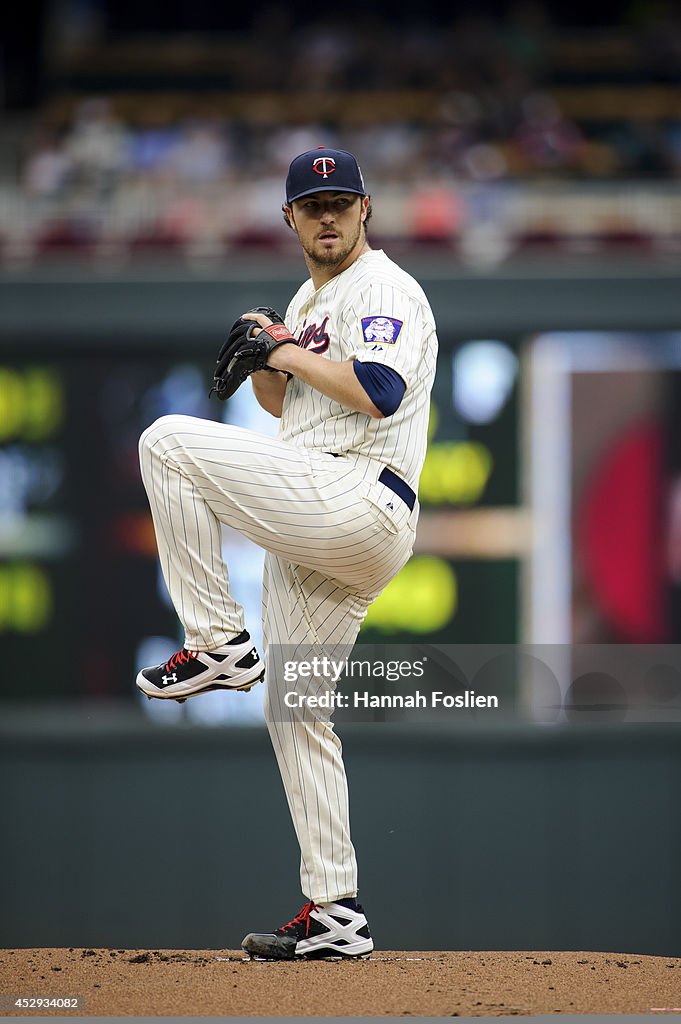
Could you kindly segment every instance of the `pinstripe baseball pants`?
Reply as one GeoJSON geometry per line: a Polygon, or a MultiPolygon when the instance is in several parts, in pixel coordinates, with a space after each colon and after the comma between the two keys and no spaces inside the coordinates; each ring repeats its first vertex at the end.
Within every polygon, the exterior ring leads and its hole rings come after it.
{"type": "Polygon", "coordinates": [[[322,903],[357,893],[357,865],[350,837],[347,784],[341,746],[328,713],[298,714],[284,706],[284,693],[294,688],[284,680],[276,651],[308,650],[318,644],[330,658],[350,651],[369,604],[409,559],[414,541],[416,515],[377,479],[381,466],[366,459],[337,458],[234,426],[185,416],[165,416],[155,422],[140,438],[140,464],[154,523],[161,566],[173,604],[185,629],[185,646],[191,650],[213,650],[244,630],[243,611],[230,592],[228,571],[221,554],[221,522],[234,528],[267,551],[263,583],[263,632],[265,647],[265,716],[301,851],[301,887],[307,898],[322,903]]]}

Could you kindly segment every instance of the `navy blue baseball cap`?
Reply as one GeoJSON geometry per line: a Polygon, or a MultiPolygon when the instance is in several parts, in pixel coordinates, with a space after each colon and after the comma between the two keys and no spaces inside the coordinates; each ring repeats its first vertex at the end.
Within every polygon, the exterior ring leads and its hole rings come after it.
{"type": "Polygon", "coordinates": [[[366,192],[362,175],[356,158],[347,151],[321,147],[302,153],[291,162],[286,181],[286,203],[290,204],[295,200],[316,192],[325,191],[350,192],[365,196],[366,192]]]}

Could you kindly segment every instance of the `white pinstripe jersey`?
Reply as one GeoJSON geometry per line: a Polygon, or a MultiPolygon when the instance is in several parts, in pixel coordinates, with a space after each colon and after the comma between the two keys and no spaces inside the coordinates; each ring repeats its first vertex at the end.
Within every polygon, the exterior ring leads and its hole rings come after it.
{"type": "Polygon", "coordinates": [[[406,392],[395,414],[379,420],[345,408],[297,378],[290,379],[285,392],[279,437],[297,446],[332,452],[352,452],[366,456],[392,469],[416,490],[426,451],[430,396],[434,378],[438,345],[434,318],[428,301],[420,285],[380,250],[370,250],[358,258],[350,267],[315,291],[310,279],[297,291],[286,312],[285,323],[302,347],[334,361],[356,359],[381,363],[396,370],[406,383],[406,392]]]}

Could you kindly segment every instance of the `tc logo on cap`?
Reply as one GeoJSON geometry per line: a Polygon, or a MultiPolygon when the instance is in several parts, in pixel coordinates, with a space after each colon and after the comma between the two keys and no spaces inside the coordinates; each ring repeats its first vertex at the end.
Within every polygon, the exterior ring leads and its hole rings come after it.
{"type": "Polygon", "coordinates": [[[359,167],[356,159],[350,152],[318,146],[316,149],[306,151],[295,158],[290,164],[285,186],[286,202],[290,203],[305,196],[324,191],[333,192],[348,192],[364,196],[366,192],[359,167]]]}
{"type": "Polygon", "coordinates": [[[314,172],[326,178],[336,170],[336,164],[334,159],[330,157],[319,157],[313,161],[312,167],[314,172]]]}

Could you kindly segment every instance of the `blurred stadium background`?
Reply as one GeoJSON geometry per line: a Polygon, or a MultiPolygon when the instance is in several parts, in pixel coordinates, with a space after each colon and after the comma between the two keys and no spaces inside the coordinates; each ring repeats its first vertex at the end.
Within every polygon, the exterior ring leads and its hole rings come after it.
{"type": "MultiPolygon", "coordinates": [[[[206,398],[212,366],[226,327],[249,304],[286,305],[305,273],[297,245],[281,219],[283,180],[291,156],[320,143],[357,153],[375,202],[370,237],[421,281],[435,310],[441,344],[416,555],[368,614],[361,642],[385,645],[550,645],[582,654],[581,690],[560,693],[553,729],[537,724],[520,667],[504,720],[355,724],[344,730],[365,896],[386,946],[420,948],[584,948],[681,955],[680,789],[681,472],[681,14],[672,1],[587,4],[545,2],[345,6],[341,16],[299,2],[234,9],[197,0],[159,5],[141,0],[33,0],[9,11],[0,56],[0,766],[1,941],[6,945],[235,945],[242,932],[288,911],[296,871],[294,843],[262,721],[260,692],[159,707],[138,701],[132,686],[137,667],[164,658],[182,641],[157,568],[153,534],[137,466],[137,436],[158,415],[178,411],[275,431],[245,387],[224,407],[206,398]],[[633,717],[583,649],[647,650],[646,715],[633,717]],[[396,915],[395,890],[415,895],[413,918],[396,915]],[[442,921],[426,929],[418,908],[437,900],[442,921]],[[175,880],[174,865],[198,860],[189,885],[175,880]],[[233,889],[247,849],[252,882],[233,889]]],[[[262,554],[236,535],[224,533],[234,589],[258,638],[262,554]]]]}

